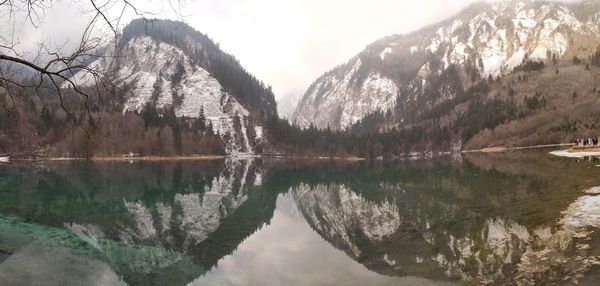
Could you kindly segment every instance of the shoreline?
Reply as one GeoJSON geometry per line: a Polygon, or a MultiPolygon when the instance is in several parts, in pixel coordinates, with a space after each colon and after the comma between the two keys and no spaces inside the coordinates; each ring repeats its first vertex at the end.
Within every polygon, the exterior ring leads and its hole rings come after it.
{"type": "MultiPolygon", "coordinates": [[[[108,156],[101,156],[88,158],[66,157],[39,157],[15,158],[11,158],[11,161],[81,161],[87,160],[92,161],[116,162],[139,161],[203,161],[222,160],[228,158],[263,158],[286,159],[299,159],[330,160],[356,162],[370,160],[367,158],[355,156],[345,157],[313,156],[285,155],[273,154],[238,154],[236,155],[200,155],[178,156],[150,156],[130,157],[108,156]]],[[[487,147],[482,149],[464,150],[459,152],[464,154],[473,153],[497,153],[524,150],[575,146],[573,143],[560,143],[558,144],[553,144],[513,147],[506,147],[502,146],[492,147],[487,147]]],[[[600,149],[592,151],[583,151],[575,152],[568,150],[556,150],[549,153],[556,156],[578,158],[576,157],[596,156],[600,156],[600,149]]],[[[402,157],[384,158],[375,158],[372,160],[406,158],[411,158],[416,156],[400,156],[402,157]]],[[[428,157],[423,153],[419,157],[428,157]]]]}
{"type": "Polygon", "coordinates": [[[487,147],[482,149],[474,150],[464,150],[460,153],[495,153],[513,151],[536,149],[552,148],[559,147],[568,147],[576,145],[572,143],[559,143],[557,144],[534,145],[532,146],[510,147],[499,146],[495,147],[487,147]]]}
{"type": "Polygon", "coordinates": [[[154,156],[132,157],[93,157],[89,159],[92,161],[194,161],[199,160],[197,161],[202,161],[221,160],[227,157],[223,155],[200,155],[198,156],[154,156]]]}
{"type": "Polygon", "coordinates": [[[24,161],[85,161],[108,162],[148,161],[205,161],[222,160],[228,158],[264,158],[287,159],[302,159],[325,160],[340,160],[352,162],[364,161],[368,159],[360,157],[349,157],[345,158],[341,157],[313,156],[275,155],[245,154],[240,154],[238,155],[201,155],[179,156],[151,156],[129,157],[107,156],[103,156],[87,158],[75,157],[43,157],[13,158],[9,161],[15,162],[24,161]]]}
{"type": "MultiPolygon", "coordinates": [[[[573,143],[560,143],[562,144],[557,144],[537,145],[533,146],[513,147],[491,147],[485,148],[478,150],[467,150],[461,152],[463,153],[486,153],[488,154],[523,150],[540,149],[562,147],[572,147],[576,145],[573,143]]],[[[595,148],[576,150],[567,149],[553,150],[547,154],[559,157],[571,158],[594,157],[600,158],[600,147],[595,148]]]]}
{"type": "Polygon", "coordinates": [[[11,161],[87,161],[85,160],[94,161],[117,161],[115,162],[124,161],[179,161],[204,160],[208,161],[213,160],[221,160],[227,157],[223,155],[203,155],[201,156],[152,156],[130,157],[105,156],[97,157],[86,158],[68,157],[39,157],[32,159],[11,159],[11,161]]]}

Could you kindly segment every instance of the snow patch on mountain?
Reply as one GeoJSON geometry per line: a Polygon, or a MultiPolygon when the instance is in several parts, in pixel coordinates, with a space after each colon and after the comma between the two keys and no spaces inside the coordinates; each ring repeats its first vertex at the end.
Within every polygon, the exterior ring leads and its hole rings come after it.
{"type": "Polygon", "coordinates": [[[262,140],[264,135],[264,131],[262,126],[255,126],[255,136],[257,140],[262,140]]]}
{"type": "Polygon", "coordinates": [[[386,55],[391,53],[393,52],[393,48],[396,46],[394,42],[393,44],[392,44],[384,49],[383,51],[380,55],[381,60],[385,60],[386,55]]]}

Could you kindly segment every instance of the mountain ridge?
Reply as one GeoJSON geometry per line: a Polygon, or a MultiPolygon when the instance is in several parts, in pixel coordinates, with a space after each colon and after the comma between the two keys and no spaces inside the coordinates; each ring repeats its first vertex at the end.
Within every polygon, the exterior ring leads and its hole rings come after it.
{"type": "MultiPolygon", "coordinates": [[[[205,117],[214,133],[220,136],[225,144],[225,149],[228,154],[246,153],[256,153],[255,148],[261,141],[262,128],[259,122],[266,117],[277,114],[275,99],[272,90],[246,71],[234,57],[224,52],[207,36],[180,22],[168,20],[154,20],[136,19],[126,26],[114,47],[107,48],[103,56],[89,64],[92,69],[102,71],[107,75],[105,79],[118,87],[122,97],[117,99],[123,112],[134,112],[139,113],[150,107],[161,109],[172,109],[177,117],[190,118],[205,117]]],[[[74,75],[73,80],[81,86],[90,86],[96,84],[93,74],[82,71],[74,75]]]]}
{"type": "Polygon", "coordinates": [[[570,61],[571,57],[587,58],[600,39],[600,4],[596,1],[585,1],[577,3],[563,3],[527,0],[483,2],[474,4],[452,17],[435,24],[407,34],[384,37],[367,46],[361,53],[318,78],[309,88],[299,103],[293,117],[294,123],[303,128],[313,125],[320,129],[331,128],[335,130],[347,129],[374,113],[391,111],[394,118],[393,123],[381,128],[404,128],[413,124],[419,124],[418,117],[442,103],[447,102],[474,85],[477,80],[501,77],[512,74],[515,68],[528,61],[570,61]],[[447,72],[455,67],[457,72],[447,72]]]}

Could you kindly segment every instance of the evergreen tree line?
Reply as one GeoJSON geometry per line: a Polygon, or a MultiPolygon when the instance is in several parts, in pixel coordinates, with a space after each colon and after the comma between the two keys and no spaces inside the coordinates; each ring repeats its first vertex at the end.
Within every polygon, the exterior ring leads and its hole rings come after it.
{"type": "Polygon", "coordinates": [[[447,150],[451,137],[448,129],[431,126],[427,127],[419,126],[413,128],[401,130],[395,129],[383,132],[357,133],[350,129],[343,131],[334,131],[330,129],[320,130],[314,126],[304,129],[292,125],[286,120],[273,116],[266,120],[265,126],[269,132],[270,139],[276,149],[288,155],[315,156],[348,157],[355,156],[369,158],[401,156],[415,150],[422,151],[426,148],[420,148],[421,144],[428,147],[432,150],[447,150]]]}
{"type": "Polygon", "coordinates": [[[183,153],[182,137],[184,133],[190,133],[203,136],[214,137],[215,141],[220,141],[218,134],[214,134],[212,125],[210,121],[207,120],[202,106],[197,118],[177,117],[173,107],[158,109],[154,103],[148,102],[139,114],[143,120],[146,129],[155,127],[158,128],[170,127],[172,130],[173,141],[178,155],[182,155],[183,153]]]}
{"type": "Polygon", "coordinates": [[[522,71],[526,72],[537,71],[541,70],[545,68],[545,63],[542,61],[527,60],[518,66],[514,68],[514,71],[522,71]]]}
{"type": "Polygon", "coordinates": [[[173,107],[164,108],[160,109],[150,102],[149,101],[139,113],[143,120],[146,128],[155,127],[162,127],[169,126],[186,131],[205,134],[206,135],[219,135],[213,133],[213,128],[211,122],[207,120],[203,108],[201,107],[199,114],[197,118],[177,117],[173,107]]]}

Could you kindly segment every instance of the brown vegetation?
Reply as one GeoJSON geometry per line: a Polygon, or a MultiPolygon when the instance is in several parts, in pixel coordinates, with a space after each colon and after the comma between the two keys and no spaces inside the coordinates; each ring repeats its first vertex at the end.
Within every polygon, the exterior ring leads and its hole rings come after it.
{"type": "Polygon", "coordinates": [[[147,127],[142,117],[136,113],[106,112],[90,112],[89,118],[76,123],[72,121],[62,109],[51,105],[44,105],[40,102],[31,100],[15,101],[7,103],[5,98],[0,97],[0,101],[4,101],[3,107],[0,111],[0,150],[16,155],[31,155],[59,157],[121,156],[132,153],[136,156],[161,156],[223,154],[224,152],[221,140],[218,136],[183,128],[179,132],[175,132],[174,127],[169,125],[147,127]]]}
{"type": "MultiPolygon", "coordinates": [[[[516,73],[502,79],[501,82],[492,87],[492,92],[506,93],[508,89],[513,91],[514,102],[524,102],[526,97],[537,94],[543,96],[546,105],[535,110],[528,110],[522,117],[499,125],[492,129],[483,130],[470,139],[466,145],[467,149],[478,149],[489,146],[503,146],[512,147],[569,142],[575,137],[596,136],[600,134],[600,111],[597,107],[600,102],[600,70],[594,67],[587,69],[585,65],[566,63],[559,65],[559,75],[549,69],[534,73],[516,73]]],[[[527,109],[521,105],[521,110],[527,109]]]]}

